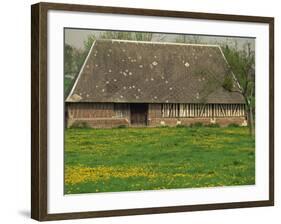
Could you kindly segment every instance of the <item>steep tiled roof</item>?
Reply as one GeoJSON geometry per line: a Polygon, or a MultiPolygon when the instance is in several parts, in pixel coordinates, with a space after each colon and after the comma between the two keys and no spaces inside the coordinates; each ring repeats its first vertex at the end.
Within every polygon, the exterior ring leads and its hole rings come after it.
{"type": "Polygon", "coordinates": [[[113,40],[98,40],[95,41],[83,66],[66,101],[69,102],[99,102],[166,103],[244,103],[242,96],[236,92],[229,92],[222,87],[225,76],[230,75],[227,63],[219,46],[215,45],[206,45],[184,44],[165,43],[133,41],[113,40]]]}

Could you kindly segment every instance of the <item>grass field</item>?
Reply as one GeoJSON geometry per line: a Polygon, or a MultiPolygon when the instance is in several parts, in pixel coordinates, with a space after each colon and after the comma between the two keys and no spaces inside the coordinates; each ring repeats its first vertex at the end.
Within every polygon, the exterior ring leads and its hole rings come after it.
{"type": "Polygon", "coordinates": [[[224,128],[204,127],[161,127],[159,128],[79,129],[66,129],[65,134],[65,194],[99,192],[105,192],[128,191],[162,189],[202,187],[242,185],[255,184],[255,152],[254,139],[250,138],[247,128],[243,127],[224,128]]]}

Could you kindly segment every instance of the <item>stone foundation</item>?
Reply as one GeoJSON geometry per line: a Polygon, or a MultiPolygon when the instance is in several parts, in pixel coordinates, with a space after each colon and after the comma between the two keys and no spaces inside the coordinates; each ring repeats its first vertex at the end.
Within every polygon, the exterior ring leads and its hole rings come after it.
{"type": "Polygon", "coordinates": [[[171,126],[184,125],[188,126],[195,123],[201,123],[204,125],[214,124],[218,124],[223,127],[227,126],[230,124],[236,124],[240,126],[247,126],[247,122],[244,117],[221,117],[219,118],[171,118],[153,118],[149,119],[148,124],[153,127],[162,126],[171,126]]]}
{"type": "MultiPolygon", "coordinates": [[[[171,127],[179,125],[184,125],[188,126],[195,123],[201,123],[204,125],[214,124],[218,124],[222,127],[228,126],[230,124],[236,124],[240,126],[247,126],[247,122],[244,117],[227,117],[225,118],[213,118],[215,119],[209,118],[154,118],[148,120],[148,126],[152,127],[165,126],[171,126],[171,127]]],[[[121,126],[125,126],[130,127],[130,121],[125,118],[90,118],[88,119],[68,119],[67,123],[67,127],[79,127],[104,128],[112,128],[121,126]]]]}
{"type": "Polygon", "coordinates": [[[90,118],[88,119],[68,119],[67,123],[67,127],[77,127],[81,126],[95,128],[112,128],[122,126],[128,126],[130,125],[128,120],[124,118],[90,118]]]}

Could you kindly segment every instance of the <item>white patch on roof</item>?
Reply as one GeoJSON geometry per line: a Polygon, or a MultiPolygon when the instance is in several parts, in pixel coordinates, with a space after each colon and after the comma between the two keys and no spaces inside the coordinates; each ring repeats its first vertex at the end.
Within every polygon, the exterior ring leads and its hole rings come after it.
{"type": "Polygon", "coordinates": [[[109,73],[113,72],[111,71],[113,70],[109,69],[109,73]]]}
{"type": "Polygon", "coordinates": [[[109,81],[106,81],[106,84],[109,84],[109,81]]]}
{"type": "Polygon", "coordinates": [[[125,72],[122,73],[124,74],[122,75],[127,76],[127,73],[125,72]]]}
{"type": "Polygon", "coordinates": [[[166,80],[165,83],[168,84],[168,80],[166,80]]]}
{"type": "Polygon", "coordinates": [[[169,90],[172,90],[174,88],[170,87],[169,90]]]}
{"type": "Polygon", "coordinates": [[[153,61],[152,64],[153,65],[155,66],[159,63],[157,61],[153,61]]]}
{"type": "Polygon", "coordinates": [[[139,92],[142,90],[140,89],[136,90],[139,92]]]}
{"type": "Polygon", "coordinates": [[[121,96],[120,94],[120,98],[123,98],[122,94],[121,96]]]}
{"type": "Polygon", "coordinates": [[[77,102],[81,100],[83,98],[81,96],[77,94],[72,94],[74,95],[70,95],[72,96],[68,99],[73,102],[77,102]]]}
{"type": "Polygon", "coordinates": [[[185,67],[189,67],[190,65],[187,61],[185,64],[185,67]]]}
{"type": "Polygon", "coordinates": [[[118,81],[116,80],[118,79],[114,79],[114,82],[118,81]]]}
{"type": "Polygon", "coordinates": [[[155,96],[154,95],[154,99],[157,99],[159,97],[155,96]]]}
{"type": "Polygon", "coordinates": [[[132,72],[129,72],[130,77],[132,74],[132,72]]]}
{"type": "Polygon", "coordinates": [[[124,86],[123,89],[126,90],[126,86],[124,86]]]}
{"type": "Polygon", "coordinates": [[[139,65],[140,68],[143,68],[143,65],[139,65]]]}
{"type": "Polygon", "coordinates": [[[105,89],[102,89],[102,92],[105,92],[105,89]]]}
{"type": "Polygon", "coordinates": [[[153,81],[154,81],[154,80],[153,76],[150,80],[153,81]]]}
{"type": "Polygon", "coordinates": [[[134,84],[132,87],[133,88],[135,88],[134,84]]]}

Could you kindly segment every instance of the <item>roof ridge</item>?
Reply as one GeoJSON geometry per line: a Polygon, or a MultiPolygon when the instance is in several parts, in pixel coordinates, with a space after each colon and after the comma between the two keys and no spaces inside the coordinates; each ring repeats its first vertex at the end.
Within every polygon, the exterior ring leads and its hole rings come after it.
{"type": "Polygon", "coordinates": [[[189,46],[194,46],[203,47],[201,46],[208,47],[220,47],[220,45],[216,44],[204,44],[186,43],[170,42],[150,41],[146,41],[132,40],[114,39],[98,39],[95,41],[99,42],[100,41],[117,42],[140,43],[151,44],[168,45],[172,45],[189,46]]]}

